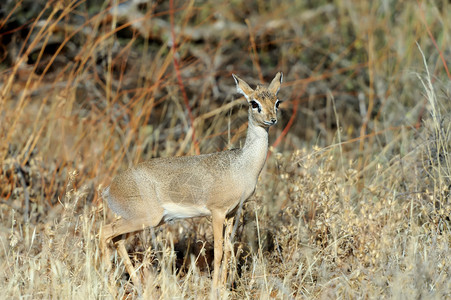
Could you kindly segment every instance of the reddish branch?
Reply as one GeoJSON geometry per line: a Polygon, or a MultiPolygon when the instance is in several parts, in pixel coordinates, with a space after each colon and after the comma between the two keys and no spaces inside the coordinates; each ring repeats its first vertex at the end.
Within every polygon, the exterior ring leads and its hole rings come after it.
{"type": "Polygon", "coordinates": [[[192,129],[192,139],[195,149],[196,154],[199,155],[200,153],[198,144],[195,135],[194,120],[188,98],[182,80],[180,71],[179,64],[176,53],[177,53],[177,46],[175,33],[174,26],[174,13],[173,0],[170,0],[169,4],[170,6],[170,21],[171,33],[172,43],[171,47],[173,58],[173,60],[179,87],[181,91],[188,114],[190,125],[192,129]]]}
{"type": "Polygon", "coordinates": [[[426,28],[427,32],[439,54],[440,57],[446,72],[449,79],[451,79],[451,75],[447,66],[447,64],[442,52],[438,46],[434,37],[426,21],[425,15],[420,2],[418,0],[417,2],[420,9],[422,22],[423,22],[426,28]]]}
{"type": "Polygon", "coordinates": [[[277,147],[282,140],[287,134],[289,130],[292,126],[296,117],[299,104],[299,100],[301,93],[298,93],[293,101],[292,114],[287,124],[280,135],[278,136],[276,140],[272,145],[272,147],[277,147]]]}

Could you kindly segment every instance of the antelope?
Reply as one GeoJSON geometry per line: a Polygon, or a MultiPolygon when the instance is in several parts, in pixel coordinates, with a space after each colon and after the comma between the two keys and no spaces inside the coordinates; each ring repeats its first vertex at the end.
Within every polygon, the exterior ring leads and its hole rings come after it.
{"type": "Polygon", "coordinates": [[[281,102],[277,97],[284,75],[279,71],[267,88],[259,84],[254,91],[244,80],[233,74],[238,92],[246,98],[249,105],[248,114],[248,128],[245,142],[242,148],[202,155],[164,158],[155,158],[137,165],[116,176],[109,187],[105,189],[103,196],[111,210],[121,217],[100,229],[100,248],[106,264],[111,267],[109,244],[112,239],[116,237],[120,240],[116,243],[117,250],[134,284],[140,287],[140,281],[127,253],[124,243],[124,235],[150,227],[156,227],[170,221],[178,219],[211,216],[214,239],[214,266],[212,284],[213,288],[217,288],[220,268],[223,256],[223,228],[226,217],[231,217],[241,203],[249,198],[254,192],[258,177],[265,163],[268,149],[268,129],[277,123],[277,112],[281,102]]]}

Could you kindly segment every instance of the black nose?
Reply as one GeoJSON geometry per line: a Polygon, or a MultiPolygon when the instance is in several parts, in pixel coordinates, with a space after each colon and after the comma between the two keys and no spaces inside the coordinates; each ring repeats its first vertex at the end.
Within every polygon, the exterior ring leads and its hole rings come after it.
{"type": "Polygon", "coordinates": [[[273,118],[272,120],[271,118],[271,122],[274,124],[276,124],[277,120],[278,119],[273,118]]]}

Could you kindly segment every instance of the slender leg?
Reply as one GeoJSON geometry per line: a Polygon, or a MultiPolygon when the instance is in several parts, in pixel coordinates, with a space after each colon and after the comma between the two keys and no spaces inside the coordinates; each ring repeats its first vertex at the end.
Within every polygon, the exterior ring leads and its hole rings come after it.
{"type": "Polygon", "coordinates": [[[223,263],[221,272],[222,276],[221,285],[226,286],[227,279],[228,273],[229,260],[231,256],[232,247],[233,247],[231,239],[231,234],[233,226],[233,217],[226,221],[227,225],[226,224],[226,229],[224,235],[224,252],[223,263]]]}
{"type": "Polygon", "coordinates": [[[100,246],[104,262],[108,267],[109,265],[108,271],[111,267],[111,264],[110,259],[111,259],[109,250],[108,245],[113,238],[120,235],[127,233],[134,232],[143,229],[144,226],[148,226],[146,220],[132,220],[118,219],[111,223],[102,227],[100,237],[100,246]]]}
{"type": "Polygon", "coordinates": [[[109,225],[103,226],[100,231],[100,241],[99,246],[101,253],[101,261],[106,267],[106,273],[109,274],[108,279],[109,283],[108,285],[108,289],[115,299],[118,297],[117,292],[115,288],[115,283],[113,272],[111,272],[112,267],[111,260],[111,253],[107,243],[111,240],[110,236],[112,235],[112,227],[110,223],[109,225]]]}
{"type": "Polygon", "coordinates": [[[214,290],[218,287],[218,283],[220,268],[223,252],[223,226],[225,218],[225,214],[218,212],[213,212],[212,216],[212,220],[214,239],[214,264],[213,282],[212,284],[214,290]]]}
{"type": "MultiPolygon", "coordinates": [[[[161,219],[155,219],[151,221],[147,219],[132,219],[134,220],[119,219],[109,224],[102,227],[100,237],[100,246],[103,258],[103,260],[107,267],[107,271],[111,271],[111,261],[110,252],[108,246],[109,242],[115,237],[125,234],[141,230],[145,227],[150,226],[156,226],[160,223],[161,219]]],[[[125,240],[122,239],[117,242],[117,249],[120,256],[123,260],[126,268],[131,277],[134,284],[135,284],[139,292],[141,289],[141,283],[135,271],[128,255],[124,244],[125,240]]]]}
{"type": "Polygon", "coordinates": [[[110,224],[102,227],[100,231],[100,241],[99,245],[101,252],[101,259],[106,268],[107,271],[110,271],[112,267],[110,257],[111,259],[111,252],[108,246],[108,244],[112,238],[113,234],[112,224],[110,224]]]}
{"type": "Polygon", "coordinates": [[[141,281],[138,275],[138,271],[134,269],[134,267],[128,255],[127,251],[125,247],[125,239],[121,239],[116,243],[117,245],[117,250],[122,259],[126,269],[130,276],[132,280],[132,281],[138,290],[138,294],[142,294],[142,288],[141,281]]]}

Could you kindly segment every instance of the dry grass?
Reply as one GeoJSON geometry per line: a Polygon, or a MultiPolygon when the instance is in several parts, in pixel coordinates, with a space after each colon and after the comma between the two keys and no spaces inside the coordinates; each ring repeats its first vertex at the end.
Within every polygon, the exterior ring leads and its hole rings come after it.
{"type": "MultiPolygon", "coordinates": [[[[448,67],[450,60],[450,4],[446,1],[388,1],[376,2],[337,0],[307,4],[303,1],[209,2],[151,2],[114,9],[112,3],[76,1],[31,2],[9,1],[0,15],[1,76],[0,87],[0,285],[5,298],[112,298],[112,289],[118,298],[134,298],[137,294],[119,260],[112,274],[106,274],[99,262],[98,229],[111,214],[104,206],[99,192],[120,171],[137,162],[155,157],[206,153],[239,146],[245,134],[247,112],[242,99],[234,100],[233,72],[256,82],[268,80],[279,70],[283,71],[285,82],[281,92],[281,121],[270,133],[271,152],[255,193],[246,205],[233,241],[234,257],[229,267],[228,289],[223,292],[223,298],[331,299],[346,298],[442,299],[451,297],[451,193],[451,87],[448,67]],[[110,275],[117,284],[109,288],[110,275]]],[[[151,268],[157,276],[147,280],[144,298],[209,298],[212,253],[210,219],[179,221],[129,239],[129,253],[144,273],[151,268]]]]}

